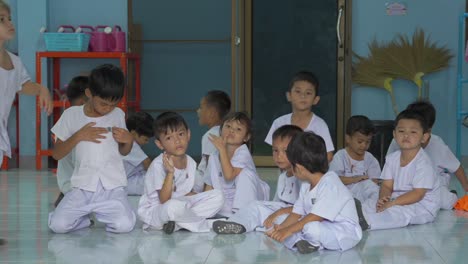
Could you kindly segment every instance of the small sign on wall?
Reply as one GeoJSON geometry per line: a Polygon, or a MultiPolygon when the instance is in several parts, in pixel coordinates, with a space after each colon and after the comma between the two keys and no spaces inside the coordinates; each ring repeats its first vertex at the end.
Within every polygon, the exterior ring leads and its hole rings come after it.
{"type": "Polygon", "coordinates": [[[392,16],[397,16],[406,15],[407,11],[407,8],[405,3],[399,2],[388,2],[390,3],[386,3],[386,11],[387,15],[392,16]]]}

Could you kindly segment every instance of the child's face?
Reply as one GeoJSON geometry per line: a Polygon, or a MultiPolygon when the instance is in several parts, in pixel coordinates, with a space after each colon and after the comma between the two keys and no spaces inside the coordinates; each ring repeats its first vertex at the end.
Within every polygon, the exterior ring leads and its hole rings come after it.
{"type": "Polygon", "coordinates": [[[359,132],[354,132],[352,136],[346,135],[345,137],[346,143],[349,151],[351,151],[354,155],[359,157],[363,157],[365,153],[368,149],[372,140],[373,135],[365,135],[359,132]]]}
{"type": "Polygon", "coordinates": [[[212,117],[213,112],[211,107],[207,104],[205,98],[203,97],[200,101],[200,105],[197,111],[198,116],[200,125],[207,125],[209,124],[212,117]]]}
{"type": "Polygon", "coordinates": [[[130,131],[135,141],[138,145],[142,146],[148,143],[149,141],[149,137],[146,137],[148,136],[138,134],[135,130],[131,130],[133,131],[130,131]]]}
{"type": "Polygon", "coordinates": [[[289,170],[291,169],[291,165],[288,159],[286,154],[286,150],[291,139],[292,138],[288,137],[283,138],[280,137],[273,139],[272,145],[273,159],[276,165],[282,170],[289,170]]]}
{"type": "Polygon", "coordinates": [[[222,128],[221,135],[225,140],[227,145],[237,145],[239,146],[243,144],[249,140],[250,136],[248,132],[248,130],[246,126],[238,120],[229,120],[224,123],[222,128]]]}
{"type": "Polygon", "coordinates": [[[316,105],[319,102],[320,98],[319,96],[316,96],[316,91],[314,86],[310,83],[306,81],[296,81],[293,86],[291,90],[287,92],[287,99],[292,105],[293,110],[300,110],[298,111],[310,110],[312,106],[316,105]]]}
{"type": "Polygon", "coordinates": [[[12,22],[11,16],[9,12],[5,9],[0,9],[0,41],[7,41],[13,39],[15,34],[15,28],[12,22]]]}
{"type": "Polygon", "coordinates": [[[187,130],[182,124],[178,129],[174,130],[168,129],[166,134],[163,133],[159,135],[159,139],[156,139],[155,142],[158,147],[159,148],[164,151],[168,154],[176,156],[181,156],[185,155],[188,145],[190,138],[190,130],[187,130]]]}
{"type": "Polygon", "coordinates": [[[89,114],[94,117],[98,117],[106,115],[109,113],[116,107],[120,100],[113,101],[102,99],[101,97],[92,95],[89,89],[85,89],[85,93],[88,98],[87,104],[91,105],[90,106],[89,110],[93,111],[89,114]]]}
{"type": "Polygon", "coordinates": [[[423,143],[428,139],[429,135],[428,133],[424,133],[422,126],[418,120],[410,119],[402,119],[398,121],[398,122],[393,133],[393,135],[401,150],[409,150],[416,149],[420,148],[423,143]]]}

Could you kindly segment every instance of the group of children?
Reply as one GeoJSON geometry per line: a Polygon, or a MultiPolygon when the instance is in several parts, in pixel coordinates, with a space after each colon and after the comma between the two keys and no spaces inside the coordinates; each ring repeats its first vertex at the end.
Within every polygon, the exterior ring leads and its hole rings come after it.
{"type": "MultiPolygon", "coordinates": [[[[468,183],[462,167],[441,138],[430,133],[435,120],[435,109],[428,101],[417,101],[399,114],[395,120],[394,141],[390,148],[382,172],[376,159],[367,151],[376,129],[366,116],[353,116],[348,120],[346,128],[346,147],[333,155],[334,147],[326,122],[310,110],[320,101],[318,80],[311,72],[299,72],[293,77],[286,95],[293,113],[276,118],[264,142],[272,145],[274,162],[280,170],[275,197],[269,202],[270,187],[259,177],[248,146],[252,136],[252,122],[244,112],[231,112],[230,96],[221,91],[210,91],[201,99],[198,111],[199,123],[209,128],[202,139],[202,157],[198,165],[186,152],[191,138],[190,129],[182,116],[174,112],[164,112],[155,118],[144,112],[133,113],[125,119],[125,113],[117,105],[124,95],[125,81],[123,72],[113,65],[105,64],[92,70],[89,77],[78,76],[69,83],[67,95],[72,107],[65,110],[51,130],[54,136],[53,158],[58,160],[57,181],[61,192],[49,217],[49,228],[55,233],[66,233],[94,225],[91,215],[106,226],[107,231],[117,233],[129,232],[134,229],[137,217],[143,222],[143,228],[162,230],[169,235],[180,228],[195,232],[206,232],[212,229],[219,234],[237,234],[259,230],[290,249],[309,254],[319,249],[346,250],[355,246],[361,240],[363,230],[371,230],[403,227],[412,224],[424,224],[434,220],[440,208],[451,209],[458,197],[449,190],[450,174],[454,173],[466,192],[468,183]],[[152,161],[140,148],[152,138],[162,153],[152,161]],[[137,210],[132,209],[127,195],[141,195],[137,210]]],[[[32,82],[18,57],[4,49],[4,43],[14,36],[9,7],[0,0],[0,85],[7,88],[0,98],[0,163],[4,154],[11,155],[6,124],[12,101],[17,91],[38,96],[42,107],[51,113],[52,102],[47,88],[32,82]]]]}

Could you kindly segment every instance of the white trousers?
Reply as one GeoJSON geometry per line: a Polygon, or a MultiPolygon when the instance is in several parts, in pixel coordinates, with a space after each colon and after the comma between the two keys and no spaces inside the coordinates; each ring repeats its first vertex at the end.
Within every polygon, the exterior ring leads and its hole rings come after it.
{"type": "Polygon", "coordinates": [[[448,186],[441,186],[439,190],[440,192],[441,197],[440,200],[441,204],[441,209],[449,210],[453,209],[454,206],[458,199],[457,195],[449,191],[448,186]]]}
{"type": "Polygon", "coordinates": [[[235,191],[229,189],[230,193],[224,193],[225,199],[224,205],[219,213],[220,215],[230,217],[234,213],[244,207],[248,206],[251,202],[256,201],[264,201],[269,199],[269,195],[270,189],[267,183],[261,180],[254,170],[244,169],[235,177],[235,191]]]}
{"type": "MultiPolygon", "coordinates": [[[[282,208],[292,206],[282,202],[266,201],[255,201],[242,208],[227,220],[238,223],[244,226],[247,232],[253,231],[258,227],[262,227],[265,220],[272,214],[278,210],[282,208]]],[[[274,222],[276,224],[281,224],[289,214],[285,214],[276,218],[274,222]]]]}
{"type": "Polygon", "coordinates": [[[305,240],[314,246],[319,247],[319,249],[338,250],[347,250],[358,244],[362,237],[362,232],[359,225],[346,222],[335,223],[325,220],[321,222],[315,221],[307,223],[304,227],[303,230],[292,235],[284,241],[284,245],[289,249],[296,250],[295,244],[301,240],[305,240]]]}
{"type": "Polygon", "coordinates": [[[393,206],[388,208],[382,212],[378,213],[376,211],[376,200],[369,199],[363,203],[362,207],[364,216],[366,220],[369,225],[371,230],[385,229],[398,228],[407,226],[411,224],[423,224],[433,222],[435,218],[426,208],[418,202],[413,204],[401,206],[393,206]]]}
{"type": "Polygon", "coordinates": [[[372,181],[372,180],[369,179],[350,185],[347,186],[354,198],[355,198],[362,202],[367,200],[368,199],[378,199],[379,193],[379,186],[372,181]]]}
{"type": "Polygon", "coordinates": [[[127,194],[124,187],[119,187],[109,190],[104,190],[100,181],[95,192],[86,191],[81,189],[75,188],[68,192],[54,211],[49,214],[49,228],[56,233],[66,233],[90,226],[90,214],[94,212],[97,221],[106,224],[106,231],[117,233],[121,233],[130,232],[133,228],[136,221],[136,217],[128,201],[127,194]]]}
{"type": "Polygon", "coordinates": [[[134,173],[127,178],[127,189],[128,195],[143,195],[144,191],[144,182],[146,173],[147,172],[143,170],[135,173],[134,173]]]}
{"type": "Polygon", "coordinates": [[[209,191],[190,196],[185,196],[172,199],[169,200],[163,204],[159,204],[147,207],[138,207],[138,214],[144,223],[144,228],[162,229],[164,224],[170,221],[175,221],[176,225],[176,230],[184,228],[192,232],[209,232],[213,223],[205,219],[215,215],[221,208],[223,206],[224,200],[221,190],[211,190],[209,191]]]}

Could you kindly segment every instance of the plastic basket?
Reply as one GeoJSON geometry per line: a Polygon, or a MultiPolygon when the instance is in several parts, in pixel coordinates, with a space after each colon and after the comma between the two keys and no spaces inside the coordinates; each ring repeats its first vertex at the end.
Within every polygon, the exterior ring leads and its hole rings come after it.
{"type": "Polygon", "coordinates": [[[44,33],[45,44],[48,51],[88,51],[88,48],[90,39],[90,35],[85,33],[44,33]]]}

